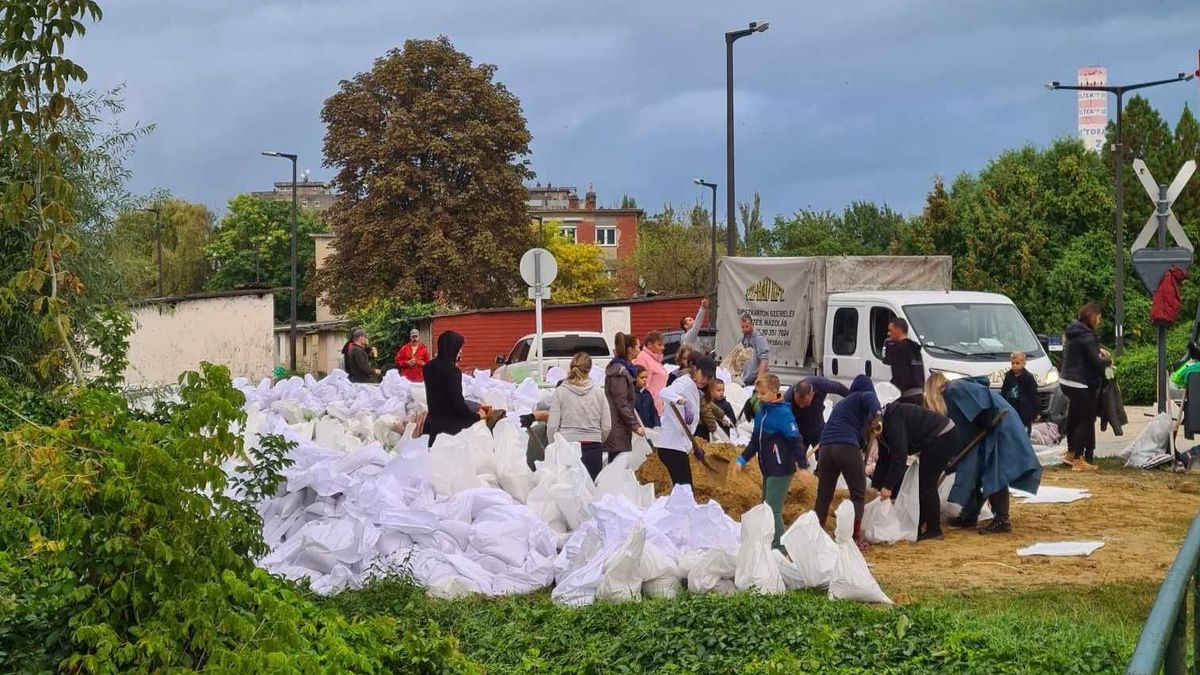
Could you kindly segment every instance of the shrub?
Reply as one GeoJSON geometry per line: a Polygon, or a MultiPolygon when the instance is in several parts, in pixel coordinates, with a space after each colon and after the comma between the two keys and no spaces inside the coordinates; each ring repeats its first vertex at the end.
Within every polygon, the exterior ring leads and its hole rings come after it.
{"type": "Polygon", "coordinates": [[[452,672],[469,668],[452,641],[433,628],[385,616],[350,622],[333,610],[315,605],[298,588],[255,567],[252,560],[266,551],[256,510],[236,496],[272,494],[289,445],[275,438],[247,456],[237,430],[244,419],[242,394],[232,387],[226,368],[204,364],[201,370],[181,376],[178,403],[160,402],[150,414],[134,411],[117,393],[84,388],[60,403],[66,413],[50,425],[30,419],[4,434],[0,480],[0,670],[30,672],[62,670],[111,673],[203,668],[223,672],[452,672]],[[245,478],[231,480],[221,466],[233,456],[252,461],[245,478]]]}
{"type": "MultiPolygon", "coordinates": [[[[1115,371],[1125,405],[1149,405],[1156,401],[1157,365],[1157,339],[1148,344],[1127,348],[1123,354],[1115,359],[1115,371]]],[[[1167,352],[1168,372],[1174,362],[1185,356],[1192,326],[1185,321],[1168,330],[1167,352]]]]}

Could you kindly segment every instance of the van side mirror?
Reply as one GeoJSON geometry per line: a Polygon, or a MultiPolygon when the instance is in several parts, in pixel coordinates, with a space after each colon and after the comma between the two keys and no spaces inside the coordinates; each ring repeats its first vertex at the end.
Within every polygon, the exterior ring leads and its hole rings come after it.
{"type": "Polygon", "coordinates": [[[495,359],[497,365],[504,366],[502,365],[507,365],[507,359],[502,355],[497,355],[495,359]]]}

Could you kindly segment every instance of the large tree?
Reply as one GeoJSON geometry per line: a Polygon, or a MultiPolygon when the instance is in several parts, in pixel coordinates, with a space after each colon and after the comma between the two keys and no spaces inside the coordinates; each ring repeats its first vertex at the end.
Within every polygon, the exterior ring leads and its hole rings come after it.
{"type": "MultiPolygon", "coordinates": [[[[615,279],[609,275],[603,252],[596,244],[572,242],[557,232],[559,227],[554,227],[545,247],[555,258],[558,268],[558,274],[551,286],[551,303],[558,304],[586,302],[608,299],[614,296],[616,288],[615,279]]],[[[522,304],[533,302],[527,300],[527,294],[522,288],[522,304]]]]}
{"type": "MultiPolygon", "coordinates": [[[[622,261],[625,270],[630,272],[644,291],[671,294],[709,293],[713,287],[711,272],[711,243],[712,229],[709,211],[698,205],[690,210],[688,220],[684,220],[671,204],[666,204],[660,213],[643,219],[639,226],[637,245],[634,255],[622,261]]],[[[718,228],[718,242],[724,242],[724,228],[718,228]]]]}
{"type": "MultiPolygon", "coordinates": [[[[143,200],[144,208],[159,209],[158,222],[161,228],[164,287],[164,295],[179,295],[203,291],[211,268],[206,249],[213,235],[214,216],[205,205],[166,196],[143,200]]],[[[113,263],[121,275],[125,290],[132,298],[146,298],[157,294],[158,265],[154,214],[145,210],[125,211],[117,218],[110,242],[110,253],[113,263]]]]}
{"type": "Polygon", "coordinates": [[[495,66],[474,63],[444,37],[434,40],[411,40],[377,60],[372,69],[340,84],[338,92],[325,101],[321,116],[328,128],[324,141],[325,165],[338,170],[333,181],[339,194],[325,218],[336,236],[334,250],[317,283],[335,309],[342,310],[375,297],[393,297],[405,302],[434,301],[475,308],[508,303],[521,287],[517,262],[532,240],[525,204],[528,194],[522,183],[533,176],[527,165],[530,138],[518,99],[494,79],[495,66]]]}
{"type": "MultiPolygon", "coordinates": [[[[291,201],[266,199],[244,194],[231,199],[207,252],[215,269],[208,281],[208,288],[216,290],[225,290],[256,283],[280,287],[291,286],[291,201]]],[[[306,321],[315,318],[315,303],[309,290],[314,267],[315,245],[312,234],[325,231],[321,221],[311,213],[300,210],[297,215],[297,274],[300,293],[297,314],[306,321]]],[[[287,296],[276,296],[276,317],[282,319],[290,315],[287,296]]]]}

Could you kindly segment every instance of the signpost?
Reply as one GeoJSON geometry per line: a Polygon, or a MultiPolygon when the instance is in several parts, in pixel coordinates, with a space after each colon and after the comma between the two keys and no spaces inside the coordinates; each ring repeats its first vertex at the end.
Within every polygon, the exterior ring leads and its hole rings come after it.
{"type": "Polygon", "coordinates": [[[545,375],[543,368],[543,343],[542,302],[550,298],[550,285],[557,276],[558,268],[557,263],[550,251],[540,248],[535,248],[527,251],[520,260],[519,267],[522,278],[529,286],[528,297],[535,300],[535,341],[537,352],[537,382],[543,382],[545,375]]]}
{"type": "MultiPolygon", "coordinates": [[[[1155,210],[1131,247],[1133,266],[1148,291],[1153,294],[1165,274],[1174,266],[1187,271],[1192,261],[1193,247],[1171,209],[1172,205],[1196,171],[1196,160],[1187,161],[1169,186],[1157,184],[1143,159],[1136,159],[1133,163],[1134,170],[1145,190],[1155,205],[1155,210]],[[1157,233],[1156,248],[1150,250],[1146,244],[1157,233]],[[1169,231],[1177,246],[1167,247],[1166,236],[1169,231]]],[[[1158,353],[1157,374],[1158,412],[1165,412],[1167,398],[1166,347],[1166,326],[1158,325],[1158,353]]]]}

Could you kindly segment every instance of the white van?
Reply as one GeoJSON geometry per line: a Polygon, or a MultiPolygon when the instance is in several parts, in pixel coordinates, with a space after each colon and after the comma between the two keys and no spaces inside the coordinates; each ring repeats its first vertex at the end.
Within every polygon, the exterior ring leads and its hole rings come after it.
{"type": "MultiPolygon", "coordinates": [[[[543,332],[543,367],[546,372],[556,366],[565,371],[569,370],[570,363],[576,352],[584,352],[592,357],[593,366],[602,369],[606,368],[612,358],[612,351],[604,335],[597,332],[571,331],[543,332]]],[[[536,377],[538,355],[535,335],[531,334],[518,339],[508,356],[500,355],[496,357],[497,368],[492,377],[507,381],[520,382],[529,377],[536,377]]]]}
{"type": "Polygon", "coordinates": [[[941,372],[951,380],[966,376],[986,376],[993,387],[999,387],[1009,366],[1009,355],[1015,351],[1025,352],[1027,359],[1027,368],[1037,381],[1044,408],[1059,379],[1058,371],[1051,363],[1035,333],[1011,300],[999,294],[958,291],[867,291],[830,294],[828,301],[822,371],[825,376],[848,382],[859,374],[865,374],[876,381],[885,381],[891,378],[891,369],[881,361],[888,324],[893,317],[903,317],[909,324],[909,338],[920,344],[926,373],[941,372]]]}

